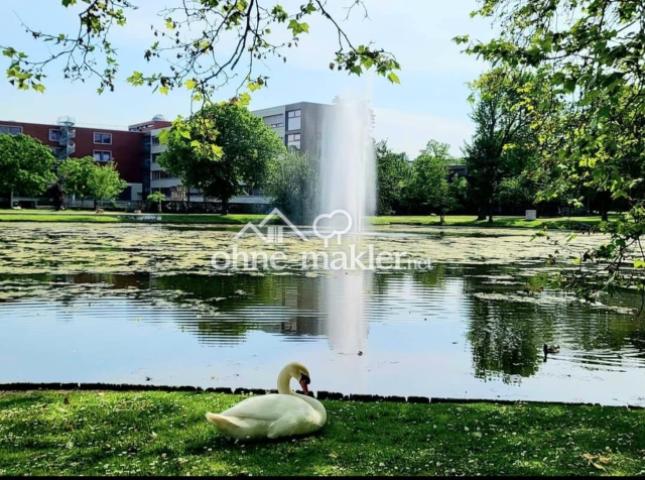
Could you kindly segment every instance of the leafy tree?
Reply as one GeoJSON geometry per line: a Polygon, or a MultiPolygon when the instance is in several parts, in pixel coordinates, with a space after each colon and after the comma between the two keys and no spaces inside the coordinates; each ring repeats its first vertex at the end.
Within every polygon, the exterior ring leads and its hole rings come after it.
{"type": "Polygon", "coordinates": [[[448,164],[450,160],[449,145],[434,141],[430,141],[428,146],[414,162],[413,167],[413,175],[409,190],[409,194],[413,203],[422,208],[434,211],[440,215],[441,224],[444,224],[446,211],[454,206],[454,200],[452,196],[448,176],[448,164]]]}
{"type": "Polygon", "coordinates": [[[427,143],[425,148],[421,152],[422,154],[426,154],[433,157],[442,158],[448,161],[448,160],[453,161],[453,159],[450,153],[450,145],[445,143],[440,142],[434,139],[430,139],[427,143]]]}
{"type": "Polygon", "coordinates": [[[462,176],[452,176],[454,177],[449,179],[449,195],[452,202],[451,209],[465,209],[468,205],[468,195],[469,185],[467,179],[462,176]]]}
{"type": "Polygon", "coordinates": [[[170,172],[181,178],[184,184],[198,187],[206,196],[220,198],[223,212],[228,213],[229,198],[245,190],[260,186],[266,179],[270,161],[285,152],[284,144],[274,131],[260,118],[250,113],[243,101],[230,101],[207,105],[190,119],[176,121],[171,129],[164,132],[161,140],[167,143],[169,149],[159,158],[159,163],[170,172]]]}
{"type": "Polygon", "coordinates": [[[311,221],[314,213],[313,209],[317,196],[317,190],[318,180],[317,171],[311,158],[294,149],[290,149],[271,164],[268,183],[268,191],[273,197],[274,204],[279,208],[294,222],[302,224],[311,221]]]}
{"type": "Polygon", "coordinates": [[[150,193],[147,197],[147,201],[153,204],[157,204],[157,208],[159,213],[163,212],[162,211],[162,203],[166,198],[166,197],[163,193],[159,191],[157,191],[150,193]]]}
{"type": "MultiPolygon", "coordinates": [[[[147,85],[165,95],[173,88],[183,87],[193,91],[195,101],[208,96],[222,84],[233,78],[236,67],[243,66],[242,84],[253,79],[252,89],[266,84],[267,76],[255,76],[256,65],[272,57],[286,61],[285,50],[298,45],[302,37],[310,32],[309,19],[323,18],[336,33],[337,47],[329,67],[358,75],[371,68],[394,83],[399,82],[396,72],[400,66],[391,54],[370,44],[355,45],[329,10],[324,0],[304,0],[288,4],[266,0],[175,0],[166,3],[159,13],[162,25],[152,25],[150,44],[140,52],[152,70],[148,72],[134,71],[127,80],[134,86],[147,85]],[[227,52],[221,45],[231,45],[227,52]],[[167,67],[155,71],[161,64],[167,67]],[[287,34],[288,40],[279,40],[287,34]]],[[[7,75],[10,82],[20,88],[44,91],[47,67],[59,63],[66,78],[84,81],[92,77],[97,78],[99,91],[114,90],[119,67],[117,51],[112,44],[113,31],[124,26],[139,2],[135,0],[60,0],[60,4],[68,10],[70,17],[77,18],[78,24],[71,32],[44,32],[25,26],[26,30],[33,38],[48,43],[48,54],[39,59],[0,40],[0,50],[9,60],[7,75]]],[[[366,9],[362,0],[351,0],[351,8],[366,9]]]]}
{"type": "Polygon", "coordinates": [[[62,162],[58,169],[58,174],[64,187],[65,192],[76,196],[81,199],[93,196],[90,184],[92,176],[96,167],[96,163],[93,157],[88,156],[80,158],[69,158],[62,162]]]}
{"type": "Polygon", "coordinates": [[[483,74],[472,86],[474,91],[473,100],[475,104],[472,116],[476,129],[472,142],[466,146],[466,163],[468,171],[471,200],[479,207],[479,218],[483,220],[488,216],[489,223],[493,221],[493,208],[499,199],[505,179],[513,178],[523,172],[527,161],[530,157],[534,139],[530,127],[532,117],[529,110],[522,102],[526,91],[530,88],[532,77],[512,70],[498,68],[483,74]]]}
{"type": "Polygon", "coordinates": [[[377,210],[379,215],[388,215],[399,212],[403,208],[404,200],[405,190],[411,179],[412,168],[406,154],[393,152],[388,146],[386,141],[381,141],[376,146],[377,176],[377,210]]]}
{"type": "Polygon", "coordinates": [[[111,200],[115,198],[127,187],[127,182],[121,179],[115,164],[111,162],[104,165],[95,165],[88,180],[88,185],[90,196],[94,198],[95,208],[97,207],[99,201],[111,200]]]}
{"type": "Polygon", "coordinates": [[[50,149],[34,138],[24,135],[14,135],[0,134],[0,190],[9,194],[10,206],[13,206],[14,193],[18,192],[24,195],[38,195],[44,192],[55,180],[53,172],[56,160],[50,149]]]}
{"type": "MultiPolygon", "coordinates": [[[[493,19],[501,27],[499,36],[486,43],[470,43],[468,51],[496,64],[531,71],[541,70],[543,82],[566,108],[559,112],[548,109],[539,101],[529,104],[540,113],[531,124],[539,140],[540,158],[538,168],[549,181],[544,183],[539,196],[548,199],[568,193],[573,204],[582,205],[581,186],[626,202],[632,208],[606,227],[612,237],[610,243],[585,255],[583,261],[609,260],[604,287],[609,290],[617,286],[635,286],[642,291],[645,306],[645,278],[619,267],[628,262],[637,269],[645,267],[645,252],[641,239],[645,232],[645,137],[642,133],[644,125],[645,95],[643,87],[645,50],[645,5],[642,1],[572,0],[535,1],[531,0],[485,0],[476,14],[493,19]]],[[[457,37],[457,42],[469,42],[468,36],[457,37]]]]}

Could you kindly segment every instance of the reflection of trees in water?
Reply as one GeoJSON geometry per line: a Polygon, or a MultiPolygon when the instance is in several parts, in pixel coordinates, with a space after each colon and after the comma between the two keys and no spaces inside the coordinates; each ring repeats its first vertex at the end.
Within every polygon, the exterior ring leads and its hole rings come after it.
{"type": "MultiPolygon", "coordinates": [[[[637,356],[643,358],[645,343],[645,332],[643,323],[630,316],[575,303],[568,303],[564,300],[560,303],[542,305],[501,300],[483,301],[473,297],[476,292],[489,291],[518,294],[517,289],[501,286],[482,285],[483,278],[465,278],[464,290],[471,298],[472,305],[468,330],[468,338],[471,344],[475,375],[482,378],[500,375],[504,382],[520,382],[522,377],[534,375],[542,362],[541,346],[545,343],[558,343],[571,349],[586,352],[591,356],[593,352],[604,351],[624,352],[629,349],[635,349],[637,356]]],[[[556,296],[558,292],[547,292],[543,295],[556,296]]]]}
{"type": "Polygon", "coordinates": [[[531,306],[502,302],[494,303],[475,301],[472,306],[468,332],[468,338],[471,344],[475,376],[481,378],[487,378],[493,375],[500,375],[504,383],[519,383],[522,377],[530,376],[536,373],[541,362],[540,350],[543,343],[553,337],[554,321],[552,317],[531,306]]]}
{"type": "MultiPolygon", "coordinates": [[[[463,314],[467,316],[467,335],[471,344],[474,368],[477,376],[484,378],[499,374],[508,382],[518,381],[523,377],[535,374],[542,360],[540,352],[542,343],[560,343],[565,347],[583,352],[614,351],[620,363],[620,355],[628,350],[630,356],[645,360],[645,322],[613,312],[565,302],[547,305],[528,304],[509,301],[482,301],[472,296],[478,292],[517,293],[518,285],[495,285],[485,276],[512,275],[520,271],[517,267],[460,266],[435,264],[430,271],[374,274],[365,281],[369,320],[377,314],[389,319],[412,301],[424,307],[434,308],[428,299],[433,290],[444,291],[456,279],[461,282],[459,301],[464,305],[463,314]],[[401,298],[402,289],[411,296],[401,298]]],[[[153,321],[164,305],[177,306],[174,319],[183,330],[196,335],[204,342],[219,344],[243,342],[249,330],[259,330],[299,341],[328,334],[327,318],[320,308],[323,277],[312,278],[294,275],[251,275],[211,276],[190,274],[166,276],[153,276],[147,273],[128,275],[87,273],[75,275],[0,276],[0,280],[20,280],[36,282],[33,296],[47,298],[55,287],[57,300],[71,306],[81,293],[91,298],[107,294],[123,295],[160,308],[151,309],[149,319],[153,321]],[[50,286],[54,281],[68,285],[50,286]],[[107,284],[100,288],[90,284],[107,284]]],[[[617,299],[621,304],[631,300],[617,299]]]]}
{"type": "MultiPolygon", "coordinates": [[[[188,305],[197,303],[209,305],[213,310],[193,319],[190,323],[190,327],[197,335],[208,343],[234,343],[243,341],[248,330],[256,330],[288,336],[317,336],[323,334],[323,328],[316,312],[317,306],[317,279],[293,276],[253,276],[249,275],[217,276],[176,275],[155,277],[152,282],[152,289],[168,291],[181,291],[185,293],[188,305]]],[[[185,323],[183,316],[179,321],[185,323]]]]}
{"type": "Polygon", "coordinates": [[[380,272],[371,276],[372,279],[369,291],[374,297],[374,301],[378,302],[385,301],[385,297],[391,294],[393,288],[399,288],[402,279],[410,278],[417,285],[429,288],[442,288],[445,284],[447,273],[447,269],[445,265],[441,264],[436,264],[431,270],[404,272],[380,272]]]}
{"type": "Polygon", "coordinates": [[[630,347],[641,353],[645,353],[645,324],[642,320],[636,319],[630,315],[622,315],[611,311],[599,310],[586,306],[565,306],[557,308],[558,328],[566,338],[566,343],[576,349],[586,351],[602,350],[617,351],[623,351],[630,347]]]}
{"type": "MultiPolygon", "coordinates": [[[[436,264],[428,271],[411,272],[413,280],[426,287],[435,288],[440,288],[444,286],[446,281],[447,271],[446,265],[442,264],[436,264]]],[[[457,274],[457,272],[453,272],[449,272],[453,275],[457,274]]]]}

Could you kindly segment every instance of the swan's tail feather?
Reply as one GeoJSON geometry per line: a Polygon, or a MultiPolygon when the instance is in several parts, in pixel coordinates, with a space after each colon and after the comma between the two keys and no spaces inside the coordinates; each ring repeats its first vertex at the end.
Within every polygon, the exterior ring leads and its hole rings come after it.
{"type": "Polygon", "coordinates": [[[244,427],[243,422],[235,418],[213,413],[207,412],[206,417],[207,421],[215,425],[219,429],[225,432],[229,432],[232,430],[244,427]]]}

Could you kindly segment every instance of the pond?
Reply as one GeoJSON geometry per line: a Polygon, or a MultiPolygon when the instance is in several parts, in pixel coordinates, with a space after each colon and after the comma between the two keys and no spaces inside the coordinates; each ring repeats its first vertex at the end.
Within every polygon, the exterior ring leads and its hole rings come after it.
{"type": "MultiPolygon", "coordinates": [[[[314,390],[377,394],[469,398],[568,401],[645,405],[645,324],[631,313],[639,298],[628,292],[590,305],[560,290],[530,291],[531,277],[551,270],[544,261],[555,239],[534,239],[530,233],[507,230],[476,232],[457,229],[398,228],[372,235],[379,248],[403,248],[416,254],[427,251],[435,261],[430,269],[395,272],[306,272],[291,268],[286,271],[213,272],[208,255],[217,245],[229,243],[235,232],[217,229],[152,226],[21,224],[1,228],[0,241],[5,247],[0,254],[0,382],[98,382],[221,387],[274,388],[276,374],[287,361],[298,360],[310,367],[314,390]],[[542,344],[560,344],[560,353],[543,356],[542,344]]],[[[561,262],[600,239],[587,236],[557,248],[561,262]]],[[[294,243],[283,247],[289,257],[301,247],[294,243]]]]}

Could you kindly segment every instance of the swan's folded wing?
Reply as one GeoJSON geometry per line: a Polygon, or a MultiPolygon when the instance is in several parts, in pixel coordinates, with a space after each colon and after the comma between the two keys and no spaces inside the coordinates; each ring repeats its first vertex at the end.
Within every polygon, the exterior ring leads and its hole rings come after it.
{"type": "Polygon", "coordinates": [[[310,408],[308,404],[302,400],[292,395],[270,394],[255,397],[251,397],[221,413],[222,415],[233,416],[243,419],[248,419],[268,421],[273,421],[288,412],[294,412],[302,409],[307,410],[310,408]]]}

